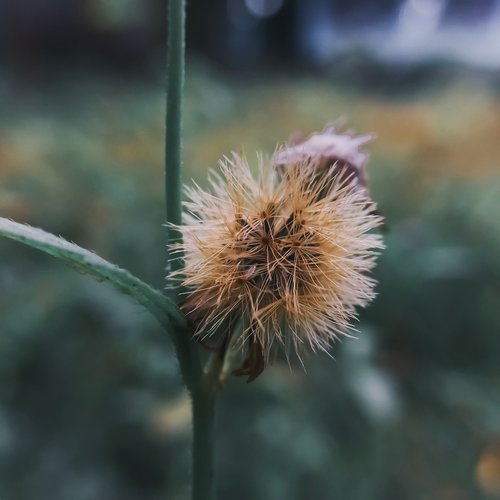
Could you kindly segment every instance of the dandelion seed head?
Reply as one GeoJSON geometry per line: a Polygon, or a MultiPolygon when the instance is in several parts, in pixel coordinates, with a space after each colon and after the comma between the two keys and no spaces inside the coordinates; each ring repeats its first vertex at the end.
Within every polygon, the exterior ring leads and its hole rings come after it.
{"type": "Polygon", "coordinates": [[[366,274],[373,268],[378,249],[382,248],[381,237],[371,231],[381,224],[381,218],[374,213],[374,204],[352,179],[347,183],[344,176],[318,177],[304,174],[312,168],[308,160],[290,165],[277,182],[272,169],[264,170],[264,160],[260,160],[259,175],[253,176],[244,156],[235,155],[222,161],[220,173],[211,175],[209,192],[196,186],[188,189],[184,225],[179,228],[183,235],[183,243],[176,248],[183,251],[185,262],[182,278],[188,293],[181,307],[194,325],[196,338],[208,344],[226,341],[237,322],[244,326],[239,341],[247,347],[247,356],[241,368],[235,372],[252,379],[259,375],[268,363],[275,348],[281,346],[299,356],[305,351],[327,351],[336,338],[349,333],[356,315],[356,307],[366,305],[374,296],[374,281],[366,274]]]}

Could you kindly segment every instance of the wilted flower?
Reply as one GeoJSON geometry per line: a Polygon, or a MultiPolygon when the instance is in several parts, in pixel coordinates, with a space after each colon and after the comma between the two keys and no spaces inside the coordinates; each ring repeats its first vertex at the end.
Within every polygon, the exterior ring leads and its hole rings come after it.
{"type": "Polygon", "coordinates": [[[369,155],[359,148],[374,139],[374,134],[366,134],[358,136],[348,132],[340,133],[345,121],[338,120],[325,126],[324,131],[314,133],[305,138],[297,134],[292,136],[285,147],[277,151],[273,158],[273,162],[279,171],[283,172],[291,166],[303,165],[312,170],[319,176],[328,171],[331,176],[343,175],[345,180],[355,180],[360,187],[366,187],[366,178],[364,167],[369,155]]]}
{"type": "Polygon", "coordinates": [[[373,267],[377,249],[383,247],[380,236],[370,231],[381,223],[381,218],[373,212],[374,205],[354,181],[347,182],[344,175],[327,175],[321,178],[304,175],[311,167],[308,159],[287,167],[286,173],[276,181],[271,168],[266,175],[262,162],[258,180],[253,176],[244,157],[234,155],[221,164],[221,175],[213,174],[210,181],[213,192],[207,192],[198,187],[187,189],[188,199],[182,232],[184,242],[178,247],[184,254],[183,284],[190,291],[181,307],[194,325],[196,338],[207,345],[225,348],[237,325],[241,328],[240,342],[246,346],[247,356],[241,368],[234,373],[253,379],[264,369],[275,346],[280,345],[300,355],[303,349],[326,351],[337,336],[348,333],[357,306],[364,306],[373,296],[374,281],[364,274],[373,267]]]}

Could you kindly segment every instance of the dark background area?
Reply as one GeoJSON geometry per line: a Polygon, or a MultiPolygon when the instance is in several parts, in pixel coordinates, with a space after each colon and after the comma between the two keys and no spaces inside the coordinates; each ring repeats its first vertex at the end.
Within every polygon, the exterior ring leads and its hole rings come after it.
{"type": "MultiPolygon", "coordinates": [[[[232,500],[493,500],[500,497],[500,106],[500,3],[490,0],[329,1],[325,0],[188,1],[188,60],[185,107],[185,181],[205,182],[207,172],[223,155],[243,147],[251,159],[258,150],[268,155],[293,132],[312,133],[343,114],[358,133],[377,132],[368,167],[372,194],[387,222],[386,246],[375,273],[378,297],[360,316],[357,339],[346,339],[333,348],[334,361],[325,355],[306,359],[306,373],[278,361],[251,385],[232,379],[221,395],[218,411],[218,498],[232,500]]],[[[0,215],[47,229],[92,250],[161,288],[164,282],[165,246],[163,179],[165,6],[163,1],[115,0],[0,0],[0,215]]],[[[0,499],[5,500],[147,500],[188,498],[190,423],[189,402],[181,386],[169,341],[148,314],[103,285],[76,274],[47,257],[7,240],[0,242],[0,499]]]]}

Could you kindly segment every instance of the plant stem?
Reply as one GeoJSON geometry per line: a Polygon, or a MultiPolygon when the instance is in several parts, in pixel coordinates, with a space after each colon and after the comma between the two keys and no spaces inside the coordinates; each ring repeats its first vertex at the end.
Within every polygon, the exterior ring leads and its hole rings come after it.
{"type": "MultiPolygon", "coordinates": [[[[168,245],[180,243],[182,238],[181,233],[171,225],[180,226],[182,217],[181,189],[182,113],[182,103],[185,66],[185,0],[168,0],[167,74],[166,91],[167,95],[166,110],[165,172],[165,190],[168,245]]],[[[174,335],[174,342],[183,380],[193,398],[196,390],[199,386],[203,377],[203,372],[199,352],[188,331],[177,328],[174,335]]],[[[183,266],[182,256],[177,254],[177,258],[170,260],[170,272],[180,271],[183,266]]],[[[169,293],[172,299],[177,302],[179,294],[178,286],[174,283],[170,283],[169,293]]]]}
{"type": "MultiPolygon", "coordinates": [[[[181,233],[171,225],[180,226],[182,216],[181,193],[181,153],[182,93],[184,80],[185,18],[185,0],[168,0],[167,90],[165,172],[166,213],[168,225],[168,245],[181,242],[181,233]]],[[[174,339],[177,354],[183,379],[192,397],[193,429],[193,441],[192,500],[213,500],[215,493],[213,480],[214,472],[214,426],[216,391],[216,378],[211,373],[204,375],[198,348],[187,331],[177,330],[174,339]]],[[[176,258],[170,261],[171,272],[182,270],[183,265],[183,256],[176,253],[176,258]]],[[[174,300],[178,299],[179,287],[173,287],[171,293],[174,300]]],[[[219,366],[214,364],[214,369],[218,374],[219,366]]]]}
{"type": "Polygon", "coordinates": [[[213,387],[205,386],[201,386],[192,393],[193,429],[193,450],[192,493],[192,500],[215,500],[214,474],[214,426],[215,410],[216,392],[213,387]]]}
{"type": "Polygon", "coordinates": [[[175,343],[175,336],[172,332],[176,329],[187,329],[187,320],[175,304],[160,291],[152,287],[125,270],[103,259],[93,252],[45,231],[41,229],[22,224],[0,217],[0,235],[22,243],[54,257],[66,265],[81,273],[90,275],[97,280],[109,284],[121,293],[126,294],[149,311],[160,323],[168,333],[173,335],[175,343]]]}
{"type": "MultiPolygon", "coordinates": [[[[182,214],[181,195],[181,155],[182,95],[184,79],[184,74],[185,0],[168,0],[167,81],[166,130],[165,157],[165,179],[166,213],[168,228],[168,245],[181,242],[181,233],[171,225],[180,226],[182,214]]],[[[173,334],[174,342],[182,376],[187,387],[191,392],[202,375],[202,370],[198,351],[188,332],[182,329],[177,329],[173,334]]],[[[182,256],[178,255],[176,259],[171,259],[171,271],[177,271],[183,268],[182,256]]],[[[173,286],[169,289],[171,297],[175,302],[178,298],[178,287],[173,286]]]]}
{"type": "MultiPolygon", "coordinates": [[[[181,193],[181,155],[182,141],[181,137],[182,119],[182,94],[184,81],[185,63],[184,59],[185,33],[185,0],[168,0],[168,34],[167,57],[167,100],[165,157],[166,161],[165,182],[166,208],[167,223],[171,224],[180,225],[182,216],[181,193]]],[[[178,230],[168,226],[168,245],[181,241],[181,236],[178,230]]],[[[171,270],[176,271],[182,268],[182,256],[180,255],[171,261],[171,270]]]]}

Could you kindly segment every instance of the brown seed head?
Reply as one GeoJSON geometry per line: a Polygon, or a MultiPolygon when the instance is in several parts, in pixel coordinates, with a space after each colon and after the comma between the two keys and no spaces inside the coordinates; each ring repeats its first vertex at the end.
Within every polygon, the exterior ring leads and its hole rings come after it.
{"type": "Polygon", "coordinates": [[[212,193],[196,187],[187,190],[188,199],[182,232],[185,263],[182,282],[190,290],[182,308],[195,327],[195,336],[202,341],[226,341],[237,321],[242,321],[244,328],[241,340],[247,345],[248,355],[238,374],[247,375],[250,380],[256,377],[268,363],[273,347],[280,344],[300,355],[303,349],[326,351],[336,337],[349,331],[351,320],[356,316],[355,307],[364,305],[373,298],[374,281],[365,275],[374,265],[376,250],[382,248],[381,237],[370,231],[381,223],[381,218],[373,213],[374,205],[354,181],[348,182],[341,178],[320,180],[302,175],[309,164],[291,165],[277,183],[271,172],[256,179],[251,173],[245,158],[235,155],[221,164],[221,174],[211,176],[212,193]],[[330,185],[325,192],[326,181],[330,185]]]}

